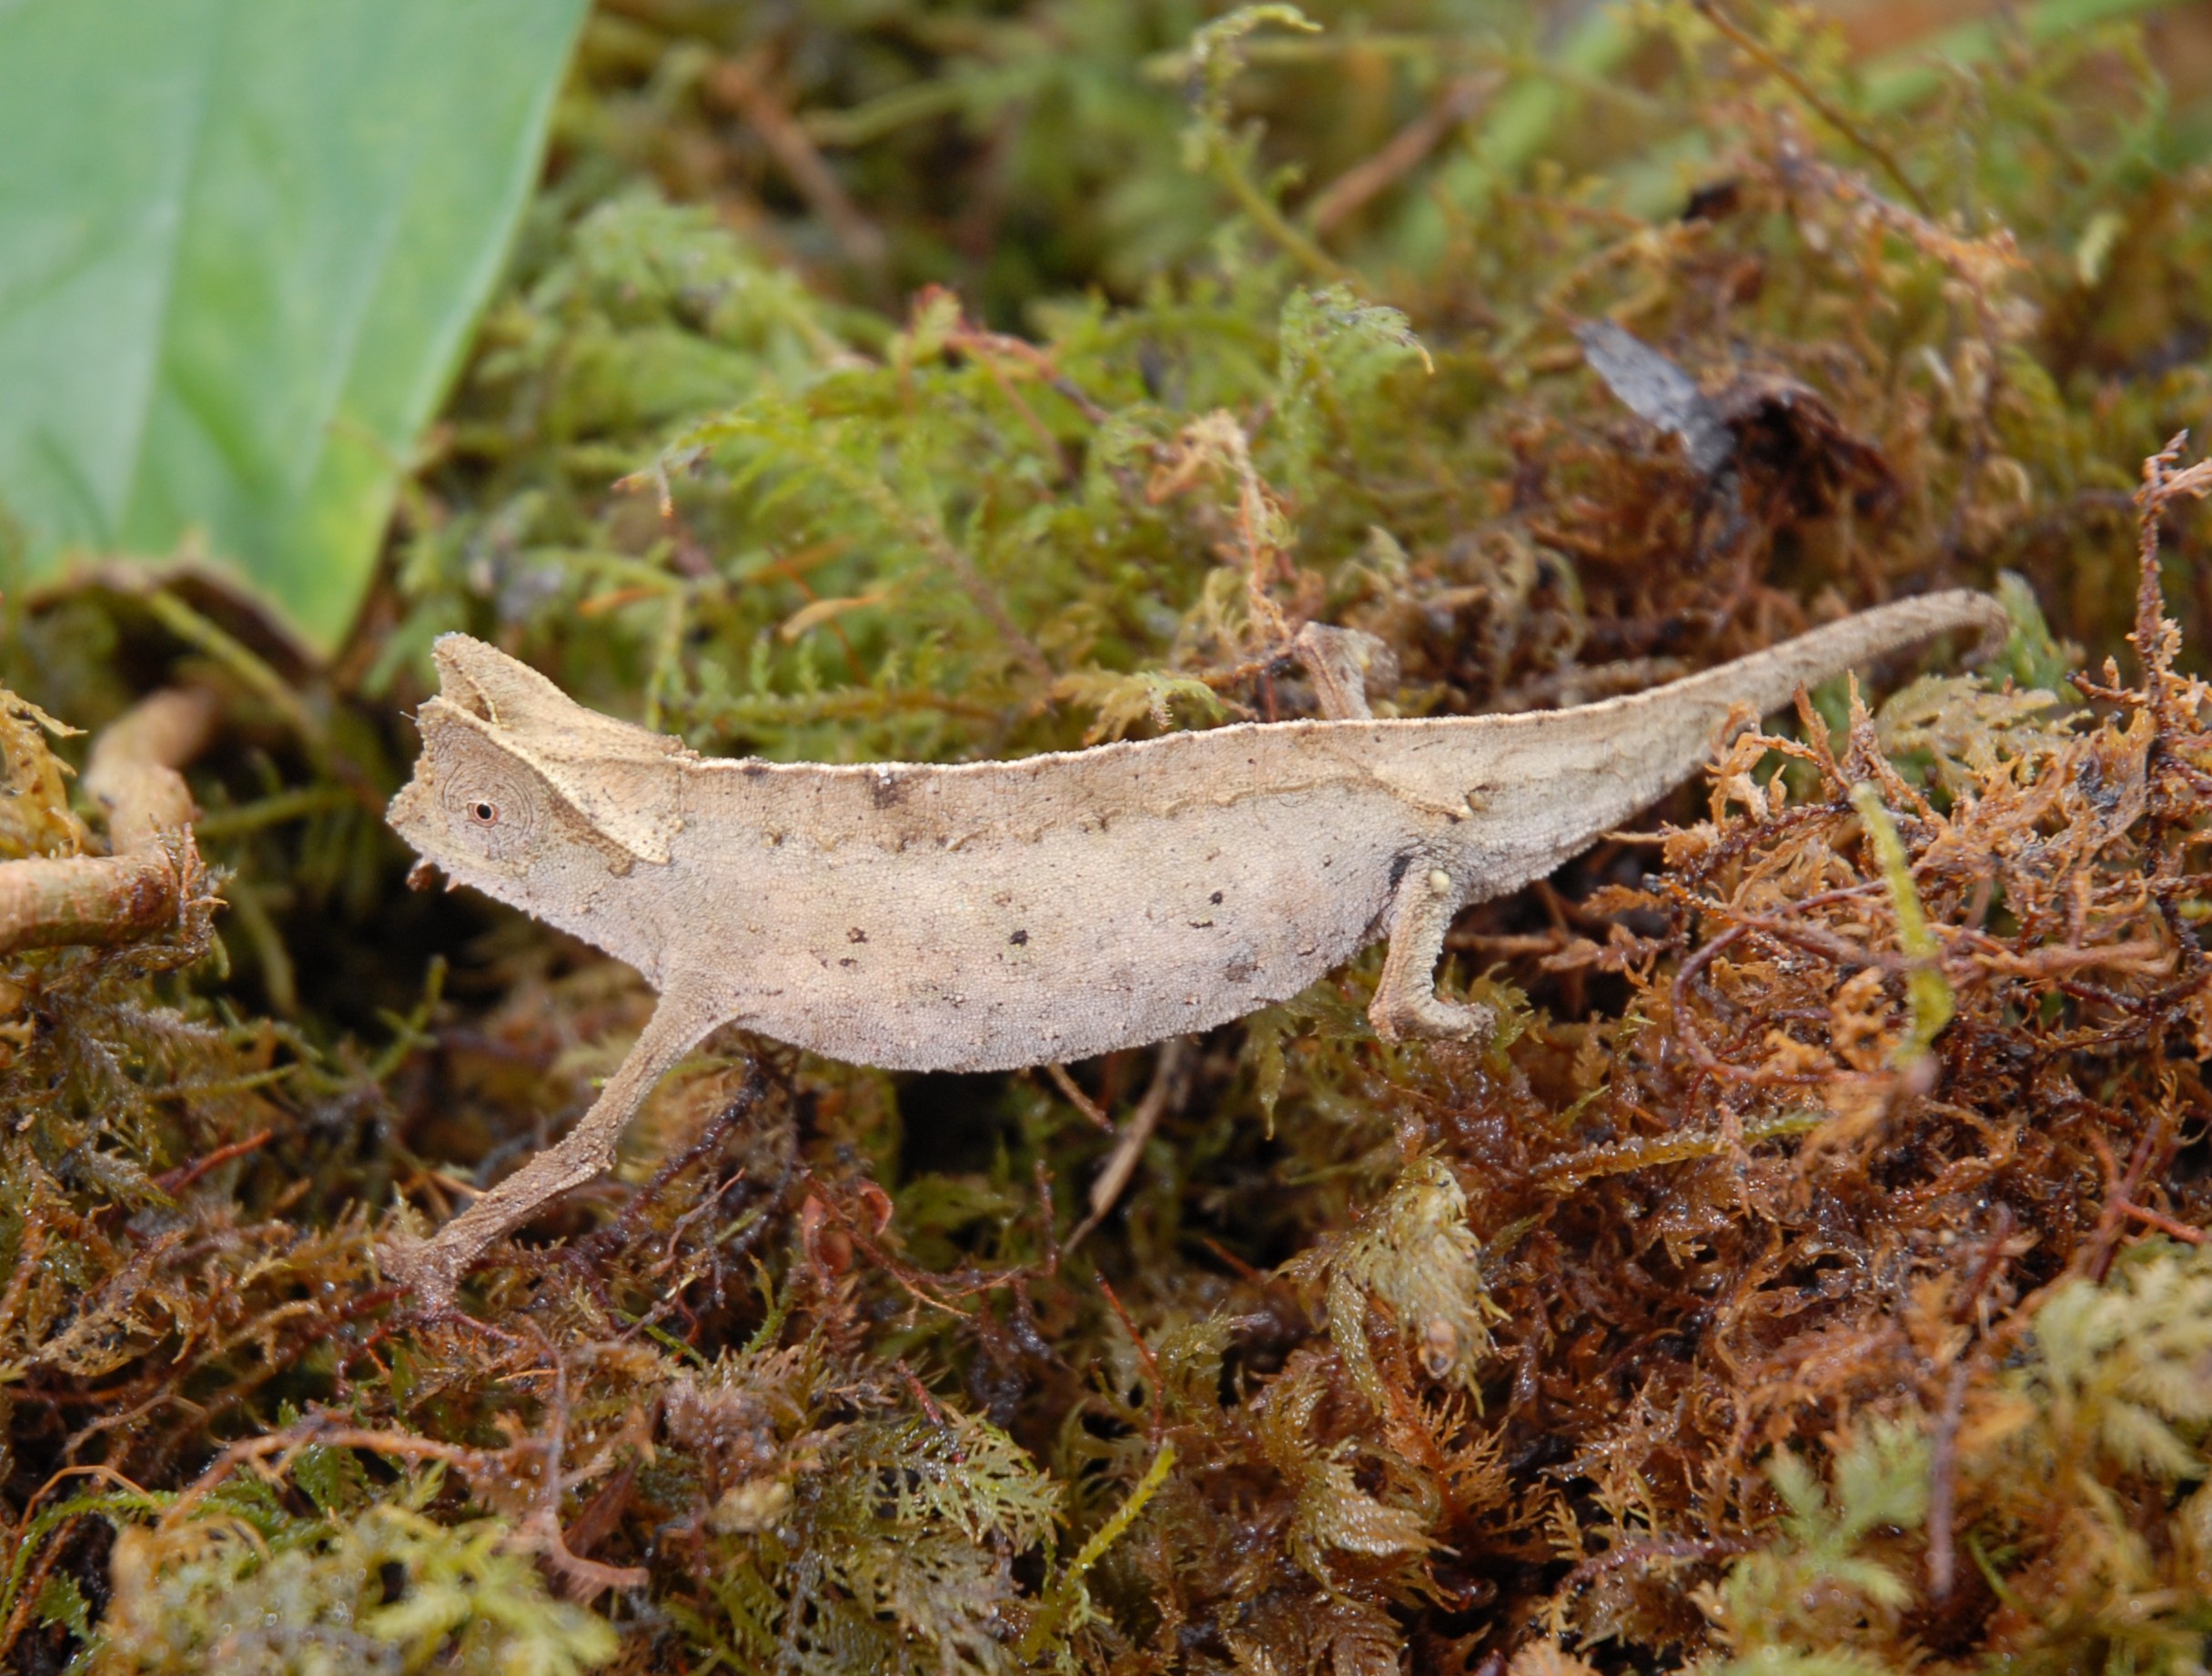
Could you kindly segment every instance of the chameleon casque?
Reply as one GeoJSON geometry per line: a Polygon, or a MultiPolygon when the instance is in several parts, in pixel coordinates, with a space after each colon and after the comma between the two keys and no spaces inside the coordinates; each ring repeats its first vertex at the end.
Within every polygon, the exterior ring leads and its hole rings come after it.
{"type": "Polygon", "coordinates": [[[571,1135],[490,1190],[432,1239],[388,1246],[387,1262],[438,1308],[477,1254],[552,1196],[605,1169],[621,1130],[661,1075],[716,1026],[728,1022],[834,1058],[893,1069],[985,1071],[1067,1061],[1214,1026],[1296,994],[1379,939],[1390,944],[1369,1017],[1382,1037],[1477,1038],[1489,1031],[1490,1012],[1438,995],[1433,971],[1456,912],[1542,877],[1697,771],[1729,732],[1786,703],[1798,687],[1946,631],[1974,631],[2001,644],[2008,620],[1991,599],[1959,591],[1900,601],[1830,624],[1762,652],[1650,691],[1563,711],[1469,718],[1379,720],[1315,671],[1346,719],[1241,724],[1002,762],[829,765],[703,759],[673,739],[592,712],[496,648],[455,633],[435,644],[441,690],[418,714],[424,749],[389,819],[427,864],[631,963],[661,994],[637,1045],[571,1135]]]}

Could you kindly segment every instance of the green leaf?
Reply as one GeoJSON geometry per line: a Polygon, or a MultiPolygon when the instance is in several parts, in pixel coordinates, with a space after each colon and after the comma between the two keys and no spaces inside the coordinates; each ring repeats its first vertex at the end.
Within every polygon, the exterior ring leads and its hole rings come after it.
{"type": "Polygon", "coordinates": [[[334,641],[356,609],[409,452],[449,381],[533,181],[551,104],[585,5],[579,0],[0,0],[0,505],[31,532],[31,574],[50,571],[70,548],[165,553],[194,531],[319,642],[334,641]]]}

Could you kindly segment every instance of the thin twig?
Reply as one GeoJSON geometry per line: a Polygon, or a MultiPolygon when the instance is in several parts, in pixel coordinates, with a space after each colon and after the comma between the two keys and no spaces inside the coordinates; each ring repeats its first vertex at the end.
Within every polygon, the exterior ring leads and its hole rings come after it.
{"type": "MultiPolygon", "coordinates": [[[[258,1150],[274,1138],[276,1130],[265,1128],[255,1135],[216,1149],[189,1163],[155,1177],[156,1184],[173,1196],[217,1167],[258,1150]]],[[[281,1072],[270,1075],[288,1074],[292,1067],[283,1067],[281,1072]]]]}
{"type": "Polygon", "coordinates": [[[1436,103],[1395,133],[1377,152],[1342,173],[1308,204],[1303,217],[1316,237],[1325,236],[1415,167],[1460,125],[1474,116],[1502,79],[1494,71],[1452,78],[1436,103]]]}
{"type": "Polygon", "coordinates": [[[199,902],[205,875],[188,827],[197,812],[179,768],[198,753],[213,732],[217,706],[213,694],[198,689],[169,689],[152,694],[105,730],[94,748],[83,784],[106,808],[112,850],[108,856],[33,857],[0,864],[0,954],[60,945],[108,945],[141,940],[171,926],[199,902]]]}
{"type": "Polygon", "coordinates": [[[1158,1358],[1114,1289],[1102,1274],[1094,1273],[1094,1280],[1129,1337],[1146,1372],[1148,1390],[1148,1440],[1157,1449],[1160,1444],[1165,1429],[1164,1400],[1165,1395],[1158,1358]]]}
{"type": "Polygon", "coordinates": [[[1150,1085],[1121,1132],[1114,1150],[1092,1185],[1089,1194],[1090,1213],[1070,1235],[1064,1248],[1072,1251],[1098,1226],[1125,1190],[1158,1122],[1178,1094],[1190,1051],[1188,1040],[1179,1037],[1162,1042],[1150,1085]]]}
{"type": "Polygon", "coordinates": [[[1059,1091],[1094,1126],[1109,1134],[1114,1132],[1115,1126],[1108,1114],[1076,1083],[1065,1065],[1055,1062],[1043,1067],[1059,1091]]]}
{"type": "Polygon", "coordinates": [[[1828,124],[1877,164],[1922,216],[1932,219],[1934,212],[1925,197],[1904,171],[1893,153],[1813,86],[1802,74],[1737,24],[1716,0],[1692,0],[1693,8],[1732,44],[1786,86],[1828,124]]]}
{"type": "MultiPolygon", "coordinates": [[[[1927,1563],[1930,1595],[1939,1602],[1947,1599],[1955,1579],[1955,1545],[1956,1441],[1973,1370],[1991,1358],[1995,1338],[1985,1334],[1979,1343],[1962,1352],[1952,1368],[1931,1445],[1931,1468],[1927,1520],[1929,1535],[1927,1563]]],[[[1954,1310],[1954,1318],[1978,1316],[1988,1291],[2010,1257],[2019,1253],[2010,1246],[2014,1218],[2009,1207],[1999,1203],[1989,1235],[1964,1296],[1954,1310]]]]}
{"type": "Polygon", "coordinates": [[[759,52],[715,66],[705,83],[716,97],[739,114],[761,138],[807,203],[826,221],[848,260],[880,276],[886,257],[884,234],[861,211],[822,156],[806,128],[768,88],[766,56],[759,52]]]}

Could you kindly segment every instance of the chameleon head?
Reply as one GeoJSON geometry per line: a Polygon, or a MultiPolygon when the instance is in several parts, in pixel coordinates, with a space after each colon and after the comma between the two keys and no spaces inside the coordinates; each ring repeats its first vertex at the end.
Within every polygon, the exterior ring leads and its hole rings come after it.
{"type": "Polygon", "coordinates": [[[500,896],[510,895],[500,883],[524,876],[547,841],[552,799],[540,776],[501,746],[482,723],[443,699],[433,699],[417,717],[425,742],[413,777],[393,800],[387,815],[390,824],[420,855],[456,880],[500,896]]]}
{"type": "Polygon", "coordinates": [[[413,777],[389,806],[389,823],[420,855],[456,880],[518,905],[535,906],[527,880],[571,871],[626,873],[639,862],[667,863],[669,840],[681,824],[680,762],[687,754],[679,742],[599,715],[569,699],[541,675],[491,647],[460,635],[446,635],[434,649],[442,688],[417,714],[424,745],[413,777]]]}

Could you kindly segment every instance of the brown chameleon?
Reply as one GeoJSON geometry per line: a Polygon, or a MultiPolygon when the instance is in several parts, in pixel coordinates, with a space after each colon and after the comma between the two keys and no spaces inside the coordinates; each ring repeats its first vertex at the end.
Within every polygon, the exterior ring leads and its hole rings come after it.
{"type": "Polygon", "coordinates": [[[604,1170],[621,1129],[657,1080],[708,1033],[726,1022],[844,1061],[898,1069],[978,1071],[1059,1063],[1212,1027],[1296,994],[1380,938],[1390,945],[1369,1015],[1379,1036],[1477,1039],[1490,1028],[1490,1010],[1439,995],[1433,970],[1458,910],[1542,877],[1695,772],[1729,731],[1785,703],[1797,688],[1940,633],[1968,629],[2002,642],[2008,620],[1985,596],[1955,591],[1883,605],[1718,668],[1641,693],[1560,711],[1471,718],[1380,720],[1367,716],[1345,631],[1308,628],[1299,645],[1336,719],[1237,725],[1020,760],[954,765],[820,765],[702,758],[675,740],[591,712],[494,647],[455,633],[436,642],[442,691],[419,712],[423,752],[389,820],[429,865],[628,961],[660,992],[659,1005],[635,1046],[570,1136],[490,1189],[431,1240],[389,1247],[390,1264],[437,1308],[481,1249],[551,1196],[604,1170]]]}

